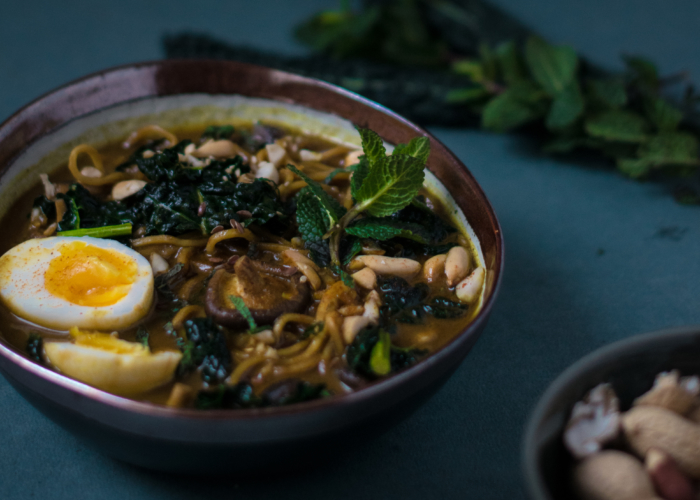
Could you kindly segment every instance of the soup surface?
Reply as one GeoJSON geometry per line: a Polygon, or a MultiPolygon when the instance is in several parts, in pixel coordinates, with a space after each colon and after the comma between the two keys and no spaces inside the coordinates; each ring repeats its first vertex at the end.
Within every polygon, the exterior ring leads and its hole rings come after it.
{"type": "Polygon", "coordinates": [[[471,242],[452,220],[440,201],[421,186],[429,142],[419,137],[387,154],[377,134],[360,129],[364,151],[351,149],[288,129],[258,123],[247,126],[211,126],[204,129],[166,130],[157,126],[143,127],[124,140],[97,150],[86,144],[76,147],[64,167],[41,180],[12,207],[2,221],[9,237],[1,242],[0,289],[3,336],[38,362],[104,390],[136,399],[174,406],[203,408],[245,408],[289,404],[353,391],[410,366],[460,333],[477,313],[485,275],[471,242]]]}

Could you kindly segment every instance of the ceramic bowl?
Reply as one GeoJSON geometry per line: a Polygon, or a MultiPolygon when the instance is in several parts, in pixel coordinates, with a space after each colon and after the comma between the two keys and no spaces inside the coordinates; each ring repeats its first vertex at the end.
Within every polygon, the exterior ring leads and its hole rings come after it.
{"type": "Polygon", "coordinates": [[[471,324],[448,344],[413,367],[387,379],[372,384],[355,393],[283,408],[203,411],[169,408],[113,396],[35,364],[0,337],[0,369],[10,383],[40,411],[107,455],[138,465],[161,470],[196,472],[249,471],[278,462],[292,463],[299,453],[334,444],[348,445],[403,418],[439,388],[465,357],[485,327],[502,278],[503,242],[499,223],[484,193],[464,165],[429,133],[392,112],[357,95],[326,83],[266,68],[232,62],[179,60],[138,64],[111,69],[70,83],[29,104],[0,126],[0,215],[8,210],[15,193],[21,193],[34,182],[37,173],[55,168],[76,144],[86,141],[98,146],[152,121],[174,125],[198,121],[226,121],[233,117],[262,117],[269,121],[277,120],[345,142],[358,144],[354,126],[371,127],[389,144],[404,143],[419,135],[431,138],[428,184],[451,206],[477,245],[477,252],[488,273],[479,312],[471,324]]]}
{"type": "Polygon", "coordinates": [[[576,497],[570,486],[569,480],[574,461],[563,445],[562,434],[572,408],[591,389],[602,382],[610,383],[619,397],[622,411],[629,409],[634,399],[650,389],[658,373],[676,369],[683,375],[700,375],[700,326],[692,326],[661,330],[632,337],[609,345],[595,351],[578,361],[559,376],[544,393],[531,415],[525,433],[522,453],[523,469],[527,489],[532,500],[564,500],[576,497]]]}

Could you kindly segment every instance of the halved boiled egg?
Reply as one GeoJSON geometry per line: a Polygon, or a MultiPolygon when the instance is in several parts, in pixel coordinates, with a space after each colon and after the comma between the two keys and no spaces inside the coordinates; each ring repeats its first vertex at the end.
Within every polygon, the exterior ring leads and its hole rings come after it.
{"type": "Polygon", "coordinates": [[[63,373],[78,380],[112,393],[126,395],[144,392],[160,386],[170,381],[182,356],[181,352],[167,351],[152,353],[149,348],[139,343],[122,340],[113,335],[96,332],[84,332],[72,327],[70,332],[75,342],[50,341],[44,342],[44,350],[50,363],[63,373]]]}
{"type": "Polygon", "coordinates": [[[26,241],[11,249],[0,258],[0,299],[7,308],[19,317],[42,326],[58,330],[67,330],[72,327],[101,330],[119,330],[134,324],[149,312],[154,298],[154,283],[152,269],[148,261],[137,252],[116,241],[89,237],[53,237],[26,241]]]}

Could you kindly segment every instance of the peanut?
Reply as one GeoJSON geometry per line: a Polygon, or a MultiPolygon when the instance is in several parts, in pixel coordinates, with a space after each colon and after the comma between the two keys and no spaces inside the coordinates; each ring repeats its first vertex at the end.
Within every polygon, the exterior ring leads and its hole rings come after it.
{"type": "Polygon", "coordinates": [[[445,273],[447,277],[448,286],[452,287],[466,277],[469,272],[470,262],[469,255],[463,247],[459,246],[450,249],[446,256],[445,264],[445,273]]]}
{"type": "Polygon", "coordinates": [[[423,268],[423,273],[424,277],[429,284],[439,278],[443,273],[445,269],[446,254],[440,254],[432,257],[425,262],[423,268]]]}
{"type": "Polygon", "coordinates": [[[590,456],[578,464],[574,470],[574,483],[581,497],[585,500],[659,500],[654,491],[652,483],[641,462],[629,454],[615,450],[605,450],[590,456]]]}
{"type": "Polygon", "coordinates": [[[633,451],[640,456],[645,456],[651,448],[657,448],[669,454],[675,461],[684,473],[694,478],[700,478],[700,426],[667,409],[653,406],[637,406],[625,413],[622,418],[622,427],[627,440],[633,451]]]}
{"type": "Polygon", "coordinates": [[[404,258],[387,257],[374,255],[364,255],[353,259],[361,262],[378,274],[384,274],[395,275],[404,278],[410,278],[416,275],[421,269],[421,264],[415,260],[404,258]]]}

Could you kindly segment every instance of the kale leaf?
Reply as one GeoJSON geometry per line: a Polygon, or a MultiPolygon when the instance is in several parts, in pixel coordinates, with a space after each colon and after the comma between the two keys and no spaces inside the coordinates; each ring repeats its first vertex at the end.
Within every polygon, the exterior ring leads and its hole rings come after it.
{"type": "Polygon", "coordinates": [[[178,375],[184,375],[200,367],[202,381],[208,384],[217,384],[221,382],[230,374],[232,367],[232,358],[226,342],[226,338],[222,329],[209,318],[195,318],[185,322],[184,326],[187,339],[183,346],[183,357],[178,368],[178,375]]]}
{"type": "Polygon", "coordinates": [[[84,228],[94,228],[135,222],[131,211],[119,202],[114,201],[106,202],[101,202],[91,195],[89,191],[80,184],[75,183],[71,185],[66,193],[59,193],[55,198],[64,200],[67,210],[57,228],[59,232],[84,228]]]}
{"type": "Polygon", "coordinates": [[[260,396],[256,395],[251,385],[245,382],[240,382],[234,386],[220,385],[213,390],[202,390],[198,392],[195,402],[195,407],[199,409],[230,409],[261,408],[273,406],[281,406],[299,403],[329,396],[330,394],[326,389],[324,384],[312,384],[301,381],[294,384],[289,381],[289,383],[283,383],[284,387],[271,387],[260,396]]]}
{"type": "Polygon", "coordinates": [[[26,347],[26,351],[29,358],[35,361],[40,364],[44,365],[43,348],[43,338],[37,333],[32,332],[29,336],[27,342],[26,347]]]}
{"type": "Polygon", "coordinates": [[[420,357],[428,351],[411,348],[402,348],[395,346],[391,343],[391,335],[381,327],[373,326],[361,330],[347,349],[346,356],[349,367],[359,374],[373,379],[396,372],[408,367],[417,362],[420,357]]]}
{"type": "Polygon", "coordinates": [[[388,329],[396,322],[402,323],[419,324],[423,322],[426,315],[431,315],[439,319],[454,318],[464,315],[468,309],[468,305],[443,297],[434,297],[427,301],[429,291],[427,285],[422,283],[412,286],[402,278],[396,277],[380,278],[379,289],[382,295],[383,304],[380,310],[382,324],[388,329]]]}
{"type": "Polygon", "coordinates": [[[48,219],[53,219],[56,215],[55,203],[52,201],[50,201],[46,196],[43,195],[36,197],[33,203],[33,208],[39,208],[48,219]]]}

